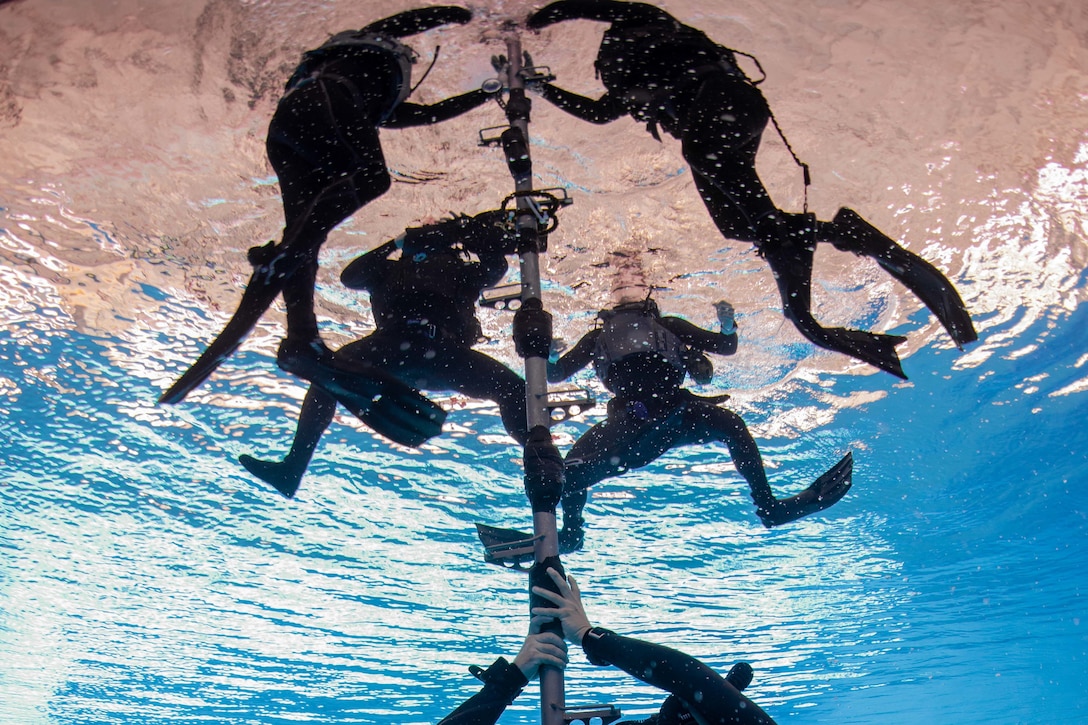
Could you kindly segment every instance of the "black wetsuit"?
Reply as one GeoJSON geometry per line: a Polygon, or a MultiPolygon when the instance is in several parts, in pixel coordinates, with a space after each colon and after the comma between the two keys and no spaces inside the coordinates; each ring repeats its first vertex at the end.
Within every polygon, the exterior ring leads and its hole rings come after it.
{"type": "MultiPolygon", "coordinates": [[[[774,725],[774,720],[715,671],[693,657],[677,650],[619,634],[600,628],[594,628],[583,638],[582,647],[592,663],[600,666],[614,665],[643,682],[671,693],[663,706],[660,715],[662,725],[677,725],[683,718],[664,716],[671,709],[697,713],[709,725],[724,725],[734,723],[746,725],[774,725]]],[[[486,683],[480,691],[441,721],[440,725],[494,725],[504,710],[521,692],[528,682],[518,669],[500,657],[491,667],[477,675],[486,683]]]]}
{"type": "Polygon", "coordinates": [[[755,166],[760,139],[772,115],[763,94],[738,67],[733,52],[650,4],[612,0],[559,0],[530,15],[528,26],[536,29],[563,20],[582,18],[612,23],[602,40],[596,66],[607,93],[595,101],[546,83],[539,88],[544,98],[572,114],[593,123],[606,123],[626,115],[645,122],[656,138],[658,125],[680,141],[682,153],[692,170],[694,182],[712,218],[725,237],[756,244],[773,270],[786,317],[814,344],[850,355],[905,378],[895,349],[905,338],[842,328],[824,328],[811,314],[811,280],[815,244],[828,241],[840,249],[872,258],[915,293],[935,313],[958,345],[978,339],[966,310],[954,287],[935,267],[892,241],[850,209],[842,209],[832,222],[817,221],[813,215],[786,213],[777,208],[760,180],[755,166]]]}
{"type": "Polygon", "coordinates": [[[283,292],[288,306],[288,336],[317,336],[312,297],[319,248],[334,227],[389,189],[391,181],[379,140],[379,128],[405,128],[437,123],[457,116],[484,103],[490,96],[479,89],[427,106],[402,101],[403,88],[411,79],[405,75],[401,56],[381,46],[349,41],[370,36],[365,30],[336,36],[325,46],[309,52],[289,82],[270,125],[267,141],[267,153],[279,179],[287,222],[280,254],[294,247],[302,256],[299,269],[283,292]]]}
{"type": "MultiPolygon", "coordinates": [[[[369,292],[377,330],[371,334],[334,352],[330,365],[344,371],[377,369],[416,389],[431,391],[455,391],[468,396],[498,402],[506,431],[521,444],[527,437],[524,381],[516,372],[472,347],[482,334],[474,310],[481,291],[498,283],[507,271],[506,253],[512,253],[517,240],[502,224],[505,212],[488,212],[472,217],[462,217],[406,231],[399,259],[397,240],[388,242],[350,263],[340,276],[346,286],[369,292]]],[[[337,400],[315,385],[306,396],[292,448],[282,463],[261,461],[245,455],[241,459],[246,468],[288,496],[293,495],[323,431],[332,422],[337,400]]]]}
{"type": "MultiPolygon", "coordinates": [[[[360,30],[340,32],[318,48],[307,52],[287,83],[269,126],[265,149],[279,180],[286,223],[281,241],[250,249],[248,258],[254,269],[234,316],[193,365],[161,397],[162,402],[178,403],[230,356],[281,292],[287,305],[287,354],[279,356],[280,366],[319,385],[335,376],[331,371],[315,371],[327,353],[320,342],[313,301],[319,251],[332,228],[387,191],[392,184],[379,140],[379,128],[401,128],[432,124],[457,116],[484,103],[491,96],[479,89],[427,106],[405,102],[410,90],[413,51],[396,39],[450,23],[466,23],[473,17],[468,9],[450,6],[436,6],[406,11],[371,24],[360,30]]],[[[365,418],[368,397],[361,393],[345,405],[365,418]]],[[[335,387],[334,395],[349,395],[349,391],[335,387]]]]}
{"type": "Polygon", "coordinates": [[[504,711],[522,692],[528,681],[519,668],[500,656],[487,670],[473,669],[474,673],[484,684],[481,690],[440,721],[440,725],[494,725],[504,711]]]}
{"type": "Polygon", "coordinates": [[[674,447],[720,441],[727,444],[735,466],[749,484],[752,496],[760,510],[774,506],[775,499],[766,478],[758,447],[739,415],[716,404],[718,400],[701,398],[680,387],[687,372],[677,365],[680,360],[690,362],[699,350],[725,355],[733,354],[737,347],[737,332],[728,335],[704,330],[680,318],[648,314],[629,318],[634,325],[658,324],[676,336],[683,345],[681,355],[637,352],[609,361],[606,367],[600,360],[601,336],[607,334],[604,327],[591,331],[555,363],[548,365],[549,381],[563,380],[594,361],[599,374],[604,371],[603,385],[616,395],[608,404],[607,419],[580,436],[566,456],[566,480],[563,499],[563,526],[560,536],[561,551],[570,551],[581,547],[583,519],[581,513],[587,498],[587,488],[602,480],[646,465],[674,447]]]}

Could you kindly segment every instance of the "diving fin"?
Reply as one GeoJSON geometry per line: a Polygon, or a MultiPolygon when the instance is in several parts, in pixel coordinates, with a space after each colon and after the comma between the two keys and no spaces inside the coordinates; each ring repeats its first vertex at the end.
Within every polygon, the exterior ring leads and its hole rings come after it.
{"type": "Polygon", "coordinates": [[[788,498],[776,501],[771,510],[760,508],[757,512],[764,526],[771,528],[793,521],[828,508],[842,499],[852,486],[852,471],[853,465],[852,452],[848,452],[843,458],[801,493],[788,498]]]}
{"type": "Polygon", "coordinates": [[[277,361],[282,369],[314,384],[333,397],[350,412],[376,432],[401,445],[415,447],[440,434],[447,414],[441,407],[417,391],[382,370],[370,366],[346,364],[336,360],[319,341],[302,345],[285,339],[280,348],[277,361]]]}
{"type": "Polygon", "coordinates": [[[288,275],[283,269],[276,270],[277,262],[283,258],[273,241],[268,244],[250,249],[248,256],[254,270],[252,274],[236,311],[221,333],[214,339],[196,361],[159,399],[159,403],[174,404],[179,403],[193,390],[198,387],[228,358],[233,354],[282,290],[288,275]]]}
{"type": "Polygon", "coordinates": [[[952,283],[929,262],[899,245],[852,210],[844,207],[840,209],[828,227],[833,236],[829,241],[838,249],[873,258],[879,265],[916,295],[939,320],[959,348],[979,339],[964,303],[952,283]]]}
{"type": "Polygon", "coordinates": [[[484,562],[508,568],[526,572],[535,560],[535,536],[517,530],[491,526],[476,522],[478,536],[485,549],[484,562]]]}
{"type": "Polygon", "coordinates": [[[239,463],[253,475],[272,486],[284,496],[289,499],[293,498],[299,487],[305,469],[299,471],[285,461],[281,462],[258,459],[252,456],[244,454],[238,456],[239,463]]]}

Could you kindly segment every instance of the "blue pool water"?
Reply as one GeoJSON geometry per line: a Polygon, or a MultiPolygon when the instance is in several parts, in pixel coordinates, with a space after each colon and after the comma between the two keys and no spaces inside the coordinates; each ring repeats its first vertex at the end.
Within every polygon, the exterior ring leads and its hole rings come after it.
{"type": "MultiPolygon", "coordinates": [[[[746,488],[720,445],[682,449],[592,490],[585,549],[564,558],[595,623],[687,651],[721,671],[744,659],[756,669],[748,694],[780,723],[1026,725],[1088,723],[1088,343],[1088,92],[1088,5],[1072,0],[1035,5],[1016,0],[863,0],[787,3],[758,0],[661,0],[669,11],[724,42],[757,54],[769,74],[762,89],[814,177],[806,199],[787,149],[768,131],[758,171],[780,206],[799,212],[805,200],[825,220],[847,204],[945,271],[965,297],[982,339],[960,352],[915,300],[873,264],[822,247],[817,257],[816,315],[826,323],[904,334],[905,382],[811,347],[784,321],[768,268],[750,248],[723,240],[710,223],[674,140],[655,141],[631,120],[600,127],[578,123],[539,102],[533,108],[533,159],[540,186],[563,185],[575,199],[549,243],[544,297],[569,343],[618,289],[656,284],[663,309],[710,325],[714,301],[727,297],[739,310],[740,351],[716,362],[714,393],[727,391],[757,439],[776,493],[793,494],[853,450],[854,488],[831,510],[771,531],[760,526],[746,488]]],[[[474,523],[528,528],[521,462],[493,407],[442,396],[451,411],[444,435],[419,450],[394,448],[345,415],[326,432],[297,498],[289,502],[243,470],[237,455],[279,456],[286,452],[304,389],[274,366],[283,315],[273,310],[234,357],[180,406],[155,402],[225,322],[249,273],[244,250],[280,234],[280,198],[262,143],[276,99],[300,52],[339,30],[415,5],[407,0],[174,0],[169,3],[17,0],[0,3],[0,680],[0,725],[435,723],[478,689],[466,668],[516,654],[528,622],[524,576],[485,564],[474,523]]],[[[318,301],[323,333],[335,345],[370,330],[368,305],[337,284],[344,263],[427,216],[494,208],[512,186],[498,150],[477,147],[478,131],[505,118],[492,106],[433,128],[382,132],[383,146],[400,183],[332,234],[323,252],[318,301]]],[[[480,84],[502,44],[503,24],[540,4],[529,0],[480,0],[472,26],[431,32],[414,40],[425,63],[443,51],[417,97],[429,103],[480,84]]],[[[573,651],[566,675],[567,704],[614,703],[633,719],[656,711],[662,695],[573,651]]],[[[525,37],[525,47],[578,91],[599,92],[590,64],[603,27],[585,22],[525,37]]],[[[513,364],[506,317],[485,311],[486,350],[513,364]]],[[[539,722],[535,684],[503,716],[509,725],[539,722]]],[[[601,407],[555,428],[562,450],[601,416],[601,407]]]]}
{"type": "MultiPolygon", "coordinates": [[[[265,384],[271,360],[245,352],[208,388],[213,404],[158,408],[164,340],[103,339],[52,329],[47,310],[25,309],[0,337],[3,380],[3,563],[0,567],[0,721],[13,723],[194,722],[435,722],[474,690],[466,666],[516,652],[526,617],[521,576],[482,564],[473,522],[528,525],[515,449],[500,439],[495,411],[454,412],[455,433],[424,453],[391,450],[362,430],[338,423],[326,437],[298,499],[290,503],[247,476],[232,458],[263,441],[287,440],[296,399],[282,378],[277,392],[265,384]]],[[[760,439],[773,483],[798,486],[849,447],[856,451],[855,487],[833,511],[771,532],[759,527],[739,477],[721,462],[724,450],[688,449],[598,488],[590,504],[587,548],[566,561],[583,582],[590,615],[603,624],[686,649],[718,667],[746,658],[757,670],[751,696],[782,722],[1078,723],[1088,718],[1084,561],[1088,560],[1088,433],[1082,421],[1087,310],[1082,306],[1030,320],[1013,313],[986,333],[991,339],[1016,328],[1017,334],[979,366],[955,370],[957,352],[933,343],[908,359],[914,381],[897,385],[880,376],[821,376],[747,414],[754,427],[779,412],[884,389],[887,397],[837,409],[833,420],[799,439],[760,439]]],[[[610,700],[631,714],[648,713],[655,694],[575,656],[568,674],[568,703],[610,700]]],[[[535,696],[526,693],[506,715],[509,722],[535,721],[535,696]]]]}

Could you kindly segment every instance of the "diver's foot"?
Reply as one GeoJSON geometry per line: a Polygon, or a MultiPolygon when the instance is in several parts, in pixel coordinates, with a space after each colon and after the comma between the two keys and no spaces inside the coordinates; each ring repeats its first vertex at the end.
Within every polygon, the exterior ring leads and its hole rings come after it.
{"type": "Polygon", "coordinates": [[[895,347],[908,341],[906,337],[895,335],[843,328],[825,328],[817,326],[811,326],[804,329],[798,328],[809,340],[826,349],[846,354],[858,360],[865,362],[902,379],[907,379],[895,347]]]}
{"type": "Polygon", "coordinates": [[[299,487],[305,468],[300,469],[285,462],[265,461],[242,453],[238,458],[239,462],[253,475],[271,485],[288,499],[293,498],[299,487]]]}
{"type": "Polygon", "coordinates": [[[852,485],[852,453],[848,452],[843,458],[805,490],[794,496],[778,501],[769,509],[760,508],[757,512],[763,524],[768,528],[782,525],[828,508],[843,498],[852,485]]]}
{"type": "Polygon", "coordinates": [[[560,554],[569,554],[581,550],[584,544],[584,529],[580,526],[568,528],[565,524],[558,533],[558,546],[560,554]]]}
{"type": "Polygon", "coordinates": [[[315,366],[329,366],[333,354],[319,338],[289,337],[281,342],[277,354],[277,364],[281,369],[304,379],[313,379],[315,366]]]}
{"type": "Polygon", "coordinates": [[[251,266],[255,267],[259,267],[267,265],[271,263],[275,257],[277,252],[276,244],[274,241],[270,241],[264,245],[251,247],[247,252],[247,259],[251,266]]]}

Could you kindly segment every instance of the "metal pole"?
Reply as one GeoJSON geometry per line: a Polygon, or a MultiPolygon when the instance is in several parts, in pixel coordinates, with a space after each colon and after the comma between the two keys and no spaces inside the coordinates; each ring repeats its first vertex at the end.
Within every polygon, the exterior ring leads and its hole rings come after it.
{"type": "MultiPolygon", "coordinates": [[[[517,227],[523,240],[534,240],[532,244],[522,244],[520,263],[523,301],[533,298],[541,299],[540,267],[537,222],[530,209],[530,200],[523,196],[517,198],[517,227]]],[[[528,129],[530,102],[525,93],[524,80],[520,72],[522,68],[522,52],[520,39],[515,33],[507,37],[507,83],[509,90],[507,113],[510,125],[520,130],[525,143],[525,153],[528,154],[528,129]]],[[[538,357],[525,358],[527,421],[529,429],[539,426],[549,427],[550,417],[547,405],[547,359],[538,357]]],[[[541,698],[541,725],[564,725],[564,682],[562,670],[551,667],[541,667],[539,675],[541,698]]],[[[552,512],[533,512],[534,534],[537,538],[535,560],[539,562],[558,555],[558,540],[556,514],[552,512]]],[[[520,192],[533,190],[531,166],[525,166],[526,171],[514,174],[515,188],[520,192]]]]}

